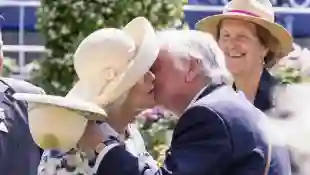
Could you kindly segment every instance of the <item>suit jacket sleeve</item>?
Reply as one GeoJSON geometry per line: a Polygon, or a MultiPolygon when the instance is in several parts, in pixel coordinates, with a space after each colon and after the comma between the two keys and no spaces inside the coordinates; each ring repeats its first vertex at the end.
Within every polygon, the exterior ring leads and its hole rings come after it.
{"type": "Polygon", "coordinates": [[[146,164],[142,166],[140,161],[120,146],[114,148],[109,151],[101,161],[98,171],[98,175],[110,174],[119,175],[137,175],[141,174],[148,175],[193,175],[218,174],[223,169],[228,166],[228,163],[232,156],[232,148],[229,134],[226,125],[219,115],[211,109],[204,107],[193,107],[184,113],[181,117],[177,125],[173,135],[171,146],[167,153],[164,167],[158,168],[158,170],[150,169],[146,164]],[[119,167],[117,168],[110,168],[112,167],[119,167]]]}

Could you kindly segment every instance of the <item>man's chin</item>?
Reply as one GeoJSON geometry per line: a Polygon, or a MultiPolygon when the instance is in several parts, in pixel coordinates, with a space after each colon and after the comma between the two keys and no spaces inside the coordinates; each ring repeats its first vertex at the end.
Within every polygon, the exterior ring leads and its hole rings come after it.
{"type": "Polygon", "coordinates": [[[156,104],[155,106],[163,109],[170,112],[170,110],[173,114],[174,112],[172,111],[174,111],[172,106],[170,102],[171,101],[169,101],[162,99],[156,98],[156,95],[155,97],[155,104],[156,104]]]}
{"type": "Polygon", "coordinates": [[[170,113],[174,115],[176,115],[176,114],[173,110],[173,109],[168,106],[170,105],[166,106],[168,105],[158,104],[157,103],[156,108],[160,108],[168,113],[170,113]]]}
{"type": "Polygon", "coordinates": [[[154,99],[155,101],[155,105],[159,107],[166,108],[167,105],[166,100],[165,100],[161,98],[156,98],[156,95],[154,99]]]}

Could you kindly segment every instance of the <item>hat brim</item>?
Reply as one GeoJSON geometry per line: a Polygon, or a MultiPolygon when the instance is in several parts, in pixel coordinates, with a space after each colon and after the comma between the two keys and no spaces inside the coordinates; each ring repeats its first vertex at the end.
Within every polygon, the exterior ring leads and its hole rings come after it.
{"type": "Polygon", "coordinates": [[[53,106],[66,109],[72,111],[76,112],[83,117],[89,120],[99,120],[104,121],[107,119],[107,115],[105,111],[100,107],[97,105],[93,103],[87,102],[79,99],[63,97],[59,96],[48,95],[38,94],[20,93],[16,93],[12,96],[17,100],[26,101],[29,105],[29,112],[33,109],[38,108],[44,106],[53,106]]]}
{"type": "MultiPolygon", "coordinates": [[[[139,17],[134,19],[126,25],[122,30],[132,37],[138,47],[136,55],[128,65],[126,69],[119,75],[109,82],[100,90],[99,96],[94,99],[94,102],[104,105],[114,102],[118,98],[132,88],[144,75],[151,67],[154,63],[158,55],[159,47],[156,38],[155,30],[154,29],[148,20],[143,17],[139,17]]],[[[78,94],[91,90],[88,88],[92,88],[91,81],[93,81],[88,79],[86,83],[81,80],[79,80],[68,94],[70,96],[78,96],[78,94]]],[[[95,81],[100,81],[100,74],[98,77],[92,79],[95,81]]],[[[94,82],[92,83],[98,83],[94,82]]]]}
{"type": "Polygon", "coordinates": [[[77,100],[56,96],[37,94],[16,93],[13,96],[15,99],[25,101],[29,104],[28,113],[28,123],[31,135],[34,141],[37,145],[43,149],[58,149],[65,152],[71,149],[76,147],[78,142],[82,136],[86,128],[88,119],[96,120],[97,119],[102,119],[106,117],[104,110],[100,108],[95,105],[85,102],[77,100]]]}
{"type": "Polygon", "coordinates": [[[231,13],[215,15],[203,18],[203,19],[196,23],[196,29],[199,30],[210,33],[211,34],[216,38],[218,34],[218,26],[220,22],[224,19],[239,19],[254,23],[263,27],[268,30],[273,37],[277,39],[279,46],[280,50],[277,50],[277,54],[274,58],[273,64],[268,67],[272,67],[277,61],[290,53],[293,49],[293,39],[291,35],[285,28],[280,25],[276,23],[273,23],[262,18],[251,16],[245,14],[235,13],[231,12],[231,13]]]}

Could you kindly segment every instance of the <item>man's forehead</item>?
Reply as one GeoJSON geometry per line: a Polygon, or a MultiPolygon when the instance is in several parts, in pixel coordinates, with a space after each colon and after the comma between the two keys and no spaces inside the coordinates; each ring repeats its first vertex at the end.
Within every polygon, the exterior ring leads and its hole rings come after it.
{"type": "Polygon", "coordinates": [[[164,60],[164,51],[161,49],[159,52],[155,61],[151,67],[151,70],[157,69],[164,60]]]}
{"type": "Polygon", "coordinates": [[[168,58],[171,57],[172,57],[173,51],[172,53],[173,49],[169,49],[171,48],[167,46],[168,47],[162,47],[159,52],[157,60],[158,59],[163,59],[163,60],[168,58]]]}
{"type": "Polygon", "coordinates": [[[172,60],[172,56],[170,52],[168,51],[170,50],[165,49],[161,49],[158,54],[157,58],[154,63],[152,67],[152,68],[156,68],[161,67],[165,65],[170,64],[170,63],[172,60]]]}
{"type": "Polygon", "coordinates": [[[168,49],[161,49],[158,54],[157,58],[155,62],[157,64],[161,64],[168,61],[169,60],[170,60],[171,55],[168,49]]]}

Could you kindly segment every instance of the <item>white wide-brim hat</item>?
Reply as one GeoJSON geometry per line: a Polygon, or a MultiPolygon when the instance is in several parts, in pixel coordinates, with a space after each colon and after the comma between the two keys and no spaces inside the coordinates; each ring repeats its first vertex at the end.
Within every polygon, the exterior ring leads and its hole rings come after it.
{"type": "Polygon", "coordinates": [[[28,123],[32,137],[36,144],[40,146],[43,149],[59,149],[63,151],[67,151],[75,147],[78,142],[83,134],[87,124],[88,119],[101,118],[105,118],[106,114],[104,110],[95,104],[77,99],[73,104],[72,99],[64,97],[48,95],[39,94],[17,93],[13,95],[15,99],[27,101],[28,105],[28,123]]]}
{"type": "Polygon", "coordinates": [[[225,7],[222,14],[215,15],[206,17],[201,20],[196,24],[196,29],[207,32],[211,34],[216,38],[218,37],[219,23],[224,19],[238,19],[248,21],[258,25],[264,28],[270,32],[271,36],[275,38],[278,42],[272,42],[271,40],[267,43],[269,48],[274,54],[274,58],[269,62],[271,63],[266,63],[266,67],[272,67],[277,61],[290,53],[293,49],[293,39],[290,33],[283,27],[275,22],[275,16],[274,11],[272,5],[269,0],[231,0],[225,7]]]}
{"type": "Polygon", "coordinates": [[[23,100],[28,102],[30,107],[29,112],[29,123],[30,131],[35,141],[41,148],[46,149],[56,148],[65,151],[75,147],[84,132],[88,120],[96,120],[105,121],[107,117],[105,112],[101,107],[113,102],[123,94],[130,90],[145,74],[156,60],[159,50],[154,29],[148,20],[143,17],[137,17],[127,24],[123,29],[107,28],[98,30],[92,33],[83,40],[78,47],[74,55],[74,67],[79,79],[70,92],[64,97],[46,95],[24,94],[13,94],[17,100],[23,100]]]}
{"type": "Polygon", "coordinates": [[[79,46],[74,57],[74,67],[79,78],[79,80],[68,94],[73,96],[77,95],[81,99],[94,102],[103,106],[113,102],[130,89],[148,72],[158,56],[159,48],[156,38],[155,32],[152,26],[146,18],[142,17],[137,17],[125,26],[122,30],[108,29],[103,29],[95,32],[87,37],[79,46]]]}

